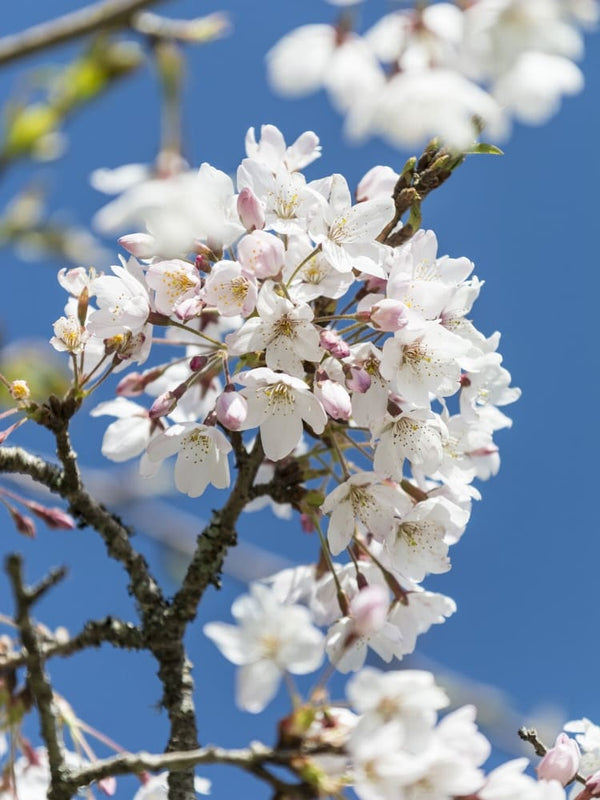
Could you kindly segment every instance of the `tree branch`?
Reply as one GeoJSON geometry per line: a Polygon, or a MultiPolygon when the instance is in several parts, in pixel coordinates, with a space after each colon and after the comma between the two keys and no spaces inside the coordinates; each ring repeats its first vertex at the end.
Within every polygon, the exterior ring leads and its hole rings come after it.
{"type": "Polygon", "coordinates": [[[52,20],[31,27],[21,32],[0,39],[0,65],[34,54],[38,52],[93,33],[103,28],[121,28],[130,26],[136,14],[141,10],[165,0],[104,0],[52,20]]]}
{"type": "Polygon", "coordinates": [[[59,453],[69,465],[69,474],[20,448],[0,448],[0,472],[14,472],[28,475],[68,501],[73,515],[99,532],[105,542],[109,555],[123,565],[130,578],[129,590],[138,602],[143,617],[145,612],[155,614],[159,607],[164,607],[164,598],[158,585],[150,573],[145,559],[135,551],[130,542],[130,532],[120,521],[100,504],[82,487],[74,460],[64,448],[59,445],[59,453]]]}
{"type": "Polygon", "coordinates": [[[393,195],[396,210],[394,217],[385,227],[376,240],[393,247],[397,247],[409,240],[419,228],[421,223],[421,205],[426,196],[448,179],[452,173],[465,160],[465,153],[454,154],[439,145],[434,139],[424,151],[418,160],[414,157],[408,160],[394,188],[393,195]],[[403,216],[407,211],[411,211],[408,220],[398,231],[393,232],[403,216]]]}
{"type": "MultiPolygon", "coordinates": [[[[107,617],[103,620],[88,622],[80,633],[63,642],[55,641],[40,643],[40,653],[45,661],[55,656],[66,657],[90,647],[98,647],[104,643],[109,643],[118,648],[136,650],[145,648],[145,644],[141,630],[136,626],[111,617],[107,617]]],[[[15,669],[29,664],[32,656],[26,651],[4,655],[0,655],[0,669],[15,669]]]]}
{"type": "Polygon", "coordinates": [[[27,682],[39,711],[42,737],[46,745],[51,778],[51,785],[48,794],[49,800],[65,800],[71,796],[64,793],[62,785],[66,768],[64,758],[64,746],[57,721],[59,714],[55,704],[53,690],[44,668],[44,658],[38,632],[30,616],[30,608],[49,588],[57,583],[65,574],[64,570],[53,571],[39,584],[31,589],[25,588],[22,572],[22,558],[14,553],[6,559],[6,571],[11,582],[16,604],[16,623],[19,629],[23,646],[29,654],[27,682]]]}
{"type": "Polygon", "coordinates": [[[251,452],[247,453],[243,446],[239,434],[231,434],[236,442],[234,446],[237,454],[237,478],[228,500],[220,511],[214,512],[211,521],[198,537],[195,551],[181,586],[172,602],[172,614],[175,619],[187,623],[195,618],[198,605],[206,588],[211,584],[218,586],[223,562],[228,549],[236,544],[236,532],[235,527],[238,518],[249,499],[253,483],[264,456],[261,440],[257,438],[251,452]]]}
{"type": "MultiPolygon", "coordinates": [[[[340,752],[334,748],[306,750],[272,749],[260,743],[254,743],[250,748],[230,750],[213,746],[182,752],[174,752],[156,755],[143,752],[135,754],[122,754],[95,762],[78,770],[72,770],[64,782],[72,791],[106,777],[146,772],[157,772],[168,770],[175,773],[184,770],[188,770],[204,764],[219,764],[236,766],[254,774],[263,779],[267,779],[264,773],[264,764],[270,764],[287,767],[293,770],[292,764],[299,760],[303,760],[312,754],[327,752],[340,752]]],[[[307,796],[305,786],[303,795],[299,795],[298,790],[302,785],[281,784],[294,791],[296,796],[307,796]]],[[[270,778],[274,777],[267,773],[270,778]]]]}

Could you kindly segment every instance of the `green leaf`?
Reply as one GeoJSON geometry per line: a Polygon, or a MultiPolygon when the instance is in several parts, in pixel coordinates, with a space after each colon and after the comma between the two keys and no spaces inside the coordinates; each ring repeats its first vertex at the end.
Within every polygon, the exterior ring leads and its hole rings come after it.
{"type": "Polygon", "coordinates": [[[500,155],[504,155],[503,151],[496,146],[488,143],[481,142],[475,144],[472,148],[465,152],[469,154],[479,154],[500,155]]]}

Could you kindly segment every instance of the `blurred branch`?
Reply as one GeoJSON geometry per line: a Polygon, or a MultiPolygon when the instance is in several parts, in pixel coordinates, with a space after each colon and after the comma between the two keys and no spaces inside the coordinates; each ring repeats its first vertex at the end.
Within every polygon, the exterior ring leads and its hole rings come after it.
{"type": "Polygon", "coordinates": [[[18,97],[9,101],[2,110],[2,138],[0,148],[0,169],[4,169],[17,160],[25,157],[46,160],[58,157],[64,148],[65,138],[61,131],[62,124],[75,112],[92,101],[112,87],[116,81],[131,74],[144,63],[144,56],[141,48],[134,41],[124,41],[102,34],[97,36],[78,56],[63,66],[46,71],[33,86],[44,89],[42,98],[31,97],[31,85],[26,98],[18,97]]]}
{"type": "Polygon", "coordinates": [[[165,0],[105,0],[49,21],[31,27],[19,33],[0,38],[0,65],[5,64],[81,37],[94,33],[103,28],[118,28],[129,27],[137,13],[148,6],[154,5],[165,0]]]}

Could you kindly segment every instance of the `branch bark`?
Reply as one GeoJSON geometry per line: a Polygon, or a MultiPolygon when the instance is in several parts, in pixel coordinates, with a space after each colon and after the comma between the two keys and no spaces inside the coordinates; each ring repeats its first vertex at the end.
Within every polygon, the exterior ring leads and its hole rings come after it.
{"type": "Polygon", "coordinates": [[[20,633],[23,645],[30,656],[27,671],[27,683],[35,700],[40,718],[42,737],[46,745],[51,778],[51,783],[48,795],[49,800],[68,800],[63,783],[66,767],[64,757],[64,747],[58,721],[59,713],[56,707],[52,686],[44,668],[44,658],[39,636],[30,614],[30,608],[49,588],[57,583],[65,574],[65,570],[57,570],[50,573],[38,586],[28,589],[24,583],[22,571],[22,558],[14,553],[6,559],[6,571],[11,582],[16,604],[15,620],[20,633]]]}
{"type": "Polygon", "coordinates": [[[95,33],[104,28],[121,28],[130,26],[136,14],[143,9],[165,0],[104,0],[43,23],[36,25],[16,34],[0,38],[0,65],[5,64],[81,37],[95,33]]]}
{"type": "Polygon", "coordinates": [[[264,459],[264,453],[260,437],[257,438],[251,452],[246,452],[239,434],[232,434],[237,460],[237,478],[228,500],[220,511],[214,512],[211,521],[198,537],[195,551],[181,587],[173,599],[172,612],[174,618],[185,623],[192,621],[196,615],[197,607],[206,588],[211,584],[218,586],[224,559],[228,549],[236,544],[236,532],[235,527],[239,516],[250,499],[251,491],[257,472],[264,459]]]}
{"type": "MultiPolygon", "coordinates": [[[[264,773],[264,765],[274,765],[287,767],[294,771],[292,764],[302,762],[311,755],[325,752],[330,753],[340,753],[334,748],[317,748],[311,750],[273,749],[257,742],[250,747],[243,749],[226,749],[214,746],[205,747],[185,752],[174,752],[156,755],[143,752],[132,754],[124,754],[98,761],[80,769],[71,771],[71,775],[65,779],[65,784],[75,789],[110,776],[114,776],[168,770],[174,773],[206,764],[219,764],[236,766],[254,774],[262,779],[270,780],[264,773]]],[[[294,793],[292,796],[307,796],[307,784],[285,784],[286,788],[294,793]]]]}
{"type": "MultiPolygon", "coordinates": [[[[109,643],[118,648],[133,650],[145,649],[145,643],[140,628],[130,623],[127,623],[113,617],[107,617],[102,620],[88,622],[80,633],[63,642],[57,641],[44,641],[40,646],[40,651],[44,661],[56,656],[67,657],[75,653],[91,647],[98,647],[104,643],[109,643]]],[[[0,669],[15,669],[30,664],[32,656],[25,650],[23,652],[0,655],[0,669]]]]}

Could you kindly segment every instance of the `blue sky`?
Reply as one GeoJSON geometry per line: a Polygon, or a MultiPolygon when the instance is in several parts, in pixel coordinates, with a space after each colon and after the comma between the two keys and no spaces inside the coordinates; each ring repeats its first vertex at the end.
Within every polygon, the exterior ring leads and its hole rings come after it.
{"type": "MultiPolygon", "coordinates": [[[[588,35],[584,93],[565,102],[559,115],[541,129],[516,126],[501,158],[473,157],[424,205],[424,226],[436,230],[441,253],[472,258],[485,285],[472,315],[481,331],[502,331],[501,353],[524,397],[508,410],[515,426],[497,435],[503,463],[498,477],[485,484],[464,538],[453,550],[453,571],[426,584],[457,599],[458,614],[420,640],[420,652],[447,668],[505,691],[525,714],[543,705],[560,705],[566,718],[585,715],[600,722],[596,591],[600,550],[597,475],[600,444],[598,350],[597,188],[600,183],[600,38],[588,35]]],[[[335,9],[318,0],[297,3],[232,1],[222,6],[183,0],[165,4],[163,12],[184,17],[222,9],[231,11],[234,31],[226,40],[189,53],[184,117],[186,154],[192,165],[205,160],[226,171],[233,171],[243,155],[243,139],[248,126],[276,123],[290,141],[307,128],[320,134],[324,156],[306,172],[312,178],[341,171],[352,185],[375,163],[400,167],[408,155],[373,141],[357,149],[341,140],[341,121],[321,95],[294,102],[272,96],[266,85],[262,55],[281,35],[300,23],[333,20],[335,9]]],[[[153,160],[158,142],[157,89],[152,71],[146,69],[73,119],[67,129],[71,145],[61,162],[38,168],[49,188],[52,204],[81,224],[87,224],[103,199],[88,186],[88,175],[95,167],[153,160]]],[[[80,716],[130,748],[161,749],[166,723],[155,709],[159,690],[152,664],[139,656],[101,651],[51,665],[57,689],[64,692],[80,716]]],[[[3,551],[21,550],[32,580],[57,563],[70,564],[70,578],[38,610],[48,626],[65,624],[74,632],[90,616],[133,614],[121,569],[107,562],[98,539],[91,531],[40,532],[36,542],[23,541],[4,520],[3,551]]],[[[274,711],[261,720],[235,711],[232,698],[233,672],[197,628],[188,637],[196,668],[201,741],[240,746],[253,737],[274,740],[274,711]]],[[[51,323],[61,314],[65,296],[54,280],[59,263],[24,263],[7,250],[0,252],[5,287],[0,296],[0,321],[8,339],[51,337],[51,323]]],[[[244,539],[291,558],[309,558],[313,545],[296,527],[263,514],[244,518],[241,530],[244,539]]],[[[25,0],[4,10],[2,34],[81,5],[67,0],[25,0]]],[[[83,413],[74,430],[75,446],[87,467],[107,466],[97,453],[105,421],[88,419],[83,413]]],[[[268,796],[252,778],[232,778],[213,768],[205,773],[215,781],[213,797],[226,798],[242,786],[251,799],[268,796]]],[[[75,45],[0,71],[0,99],[7,96],[25,69],[74,55],[75,45]]],[[[244,587],[228,578],[221,593],[211,592],[200,619],[229,619],[230,602],[244,587]]],[[[31,167],[21,164],[9,174],[0,189],[1,204],[31,177],[31,167]]],[[[165,554],[140,534],[138,540],[168,586],[165,554]]],[[[185,508],[202,520],[219,501],[212,494],[185,508]]],[[[40,451],[51,450],[49,437],[22,436],[40,451]]],[[[123,782],[117,799],[131,797],[134,784],[123,782]]],[[[371,0],[370,19],[384,8],[383,3],[371,0]]],[[[9,610],[6,588],[1,586],[2,610],[9,610]]]]}

